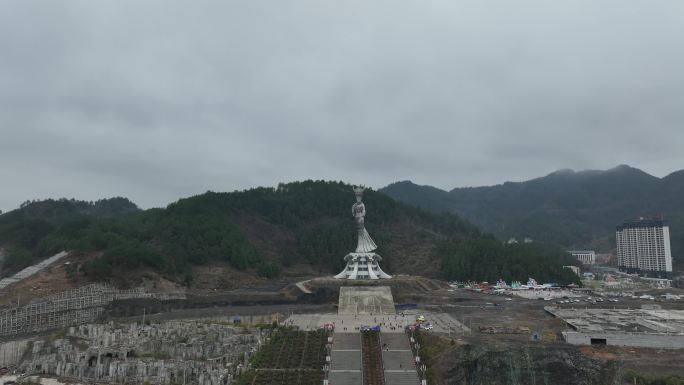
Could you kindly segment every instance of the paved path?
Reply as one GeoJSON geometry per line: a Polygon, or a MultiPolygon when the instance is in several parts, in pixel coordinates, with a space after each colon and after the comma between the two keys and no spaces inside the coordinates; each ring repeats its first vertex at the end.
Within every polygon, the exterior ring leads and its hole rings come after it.
{"type": "Polygon", "coordinates": [[[388,335],[382,334],[381,337],[381,342],[386,349],[393,350],[406,350],[410,351],[410,347],[408,337],[404,332],[400,334],[386,334],[388,335]]]}
{"type": "MultiPolygon", "coordinates": [[[[334,333],[331,357],[331,370],[329,374],[330,383],[334,385],[362,385],[363,378],[362,371],[361,338],[360,333],[339,333],[334,333]]],[[[408,337],[403,333],[380,333],[385,381],[386,385],[415,385],[420,382],[414,366],[412,353],[410,349],[408,337]]]]}
{"type": "Polygon", "coordinates": [[[362,385],[362,367],[361,344],[361,337],[359,333],[335,333],[333,337],[333,342],[331,354],[331,370],[329,376],[330,383],[334,385],[362,385]]]}
{"type": "Polygon", "coordinates": [[[381,341],[383,360],[383,365],[385,372],[385,380],[386,384],[397,385],[407,385],[418,384],[419,380],[413,360],[413,355],[411,351],[408,338],[403,332],[402,334],[381,334],[381,341]]]}
{"type": "Polygon", "coordinates": [[[386,384],[391,385],[415,385],[420,383],[417,375],[415,371],[412,373],[405,371],[389,371],[385,370],[385,380],[386,384]]]}
{"type": "Polygon", "coordinates": [[[284,321],[284,324],[298,327],[301,330],[315,330],[323,327],[326,322],[335,322],[335,333],[352,333],[359,334],[361,326],[365,326],[380,325],[382,333],[398,333],[403,334],[404,327],[415,322],[416,314],[394,315],[351,315],[329,314],[293,314],[284,321]]]}
{"type": "Polygon", "coordinates": [[[54,263],[70,254],[66,251],[62,251],[34,265],[27,267],[10,277],[3,278],[0,282],[0,289],[3,289],[10,285],[21,281],[43,270],[54,263]]]}
{"type": "Polygon", "coordinates": [[[417,315],[424,315],[427,322],[431,323],[434,327],[433,332],[448,334],[467,334],[470,330],[447,313],[420,312],[412,311],[403,314],[391,315],[350,315],[334,314],[330,313],[326,314],[293,314],[284,321],[284,324],[298,327],[302,330],[315,330],[323,327],[326,322],[335,322],[335,333],[359,333],[361,326],[381,325],[382,335],[396,333],[404,335],[404,327],[415,322],[417,315]]]}
{"type": "Polygon", "coordinates": [[[308,282],[308,280],[304,280],[306,281],[301,281],[296,283],[296,286],[303,292],[308,294],[312,294],[312,293],[305,285],[306,282],[308,282]]]}
{"type": "Polygon", "coordinates": [[[352,372],[338,372],[332,371],[329,376],[329,383],[332,385],[362,385],[362,376],[360,371],[352,372]]]}
{"type": "Polygon", "coordinates": [[[361,338],[359,333],[335,333],[333,340],[333,350],[361,350],[361,338]]]}

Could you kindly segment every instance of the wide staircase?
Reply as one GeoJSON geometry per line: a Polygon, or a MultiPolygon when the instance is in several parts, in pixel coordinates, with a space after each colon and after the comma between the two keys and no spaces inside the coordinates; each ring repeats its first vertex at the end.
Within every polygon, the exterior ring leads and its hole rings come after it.
{"type": "Polygon", "coordinates": [[[362,370],[361,339],[359,333],[335,333],[331,353],[331,367],[328,378],[331,385],[362,385],[362,370]]]}
{"type": "Polygon", "coordinates": [[[403,333],[386,333],[381,335],[383,368],[384,368],[385,380],[387,384],[396,385],[412,385],[420,383],[418,375],[414,364],[414,360],[409,341],[407,335],[403,333]]]}
{"type": "MultiPolygon", "coordinates": [[[[365,331],[357,332],[358,328],[350,328],[347,332],[348,324],[343,327],[341,322],[334,334],[330,360],[330,368],[327,379],[330,385],[415,385],[420,384],[408,337],[400,330],[395,329],[390,332],[382,333],[378,331],[365,331]]],[[[342,286],[340,290],[338,310],[339,315],[354,315],[354,321],[363,315],[372,315],[374,324],[383,321],[387,317],[396,315],[391,289],[386,286],[342,286]]]]}
{"type": "Polygon", "coordinates": [[[331,353],[331,367],[328,378],[330,385],[413,385],[420,384],[408,338],[405,333],[382,333],[375,331],[364,331],[360,333],[335,333],[331,353]]]}

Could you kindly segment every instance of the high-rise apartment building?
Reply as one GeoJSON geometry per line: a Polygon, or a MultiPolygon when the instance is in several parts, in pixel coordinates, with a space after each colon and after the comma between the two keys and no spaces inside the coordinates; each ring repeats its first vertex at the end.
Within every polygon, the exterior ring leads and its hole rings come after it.
{"type": "Polygon", "coordinates": [[[631,273],[636,273],[651,277],[670,278],[672,274],[672,258],[670,244],[669,226],[662,220],[648,220],[642,219],[637,221],[624,223],[616,228],[616,238],[619,270],[631,273]]]}

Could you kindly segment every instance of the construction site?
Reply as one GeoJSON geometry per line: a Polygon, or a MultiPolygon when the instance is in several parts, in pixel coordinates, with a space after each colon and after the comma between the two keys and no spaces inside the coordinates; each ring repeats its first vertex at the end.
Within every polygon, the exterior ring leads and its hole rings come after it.
{"type": "Polygon", "coordinates": [[[576,345],[606,345],[677,349],[684,349],[684,310],[665,310],[651,306],[644,306],[647,308],[637,309],[566,309],[554,307],[544,307],[547,312],[565,321],[573,330],[562,332],[563,338],[566,342],[576,345]]]}
{"type": "Polygon", "coordinates": [[[181,292],[175,293],[148,293],[142,288],[137,288],[126,290],[120,290],[105,284],[91,284],[41,298],[32,300],[29,304],[12,309],[7,309],[0,311],[0,336],[13,336],[39,332],[92,322],[98,319],[104,311],[105,307],[115,300],[119,299],[153,298],[162,300],[175,299],[184,299],[185,295],[181,292]]]}

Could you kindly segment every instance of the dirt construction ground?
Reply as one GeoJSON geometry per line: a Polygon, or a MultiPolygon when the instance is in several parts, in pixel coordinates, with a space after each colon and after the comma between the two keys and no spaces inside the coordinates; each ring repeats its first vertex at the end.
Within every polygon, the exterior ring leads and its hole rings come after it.
{"type": "MultiPolygon", "coordinates": [[[[551,301],[529,300],[473,292],[462,289],[457,289],[452,291],[442,290],[428,297],[423,305],[444,311],[471,329],[471,334],[451,337],[458,342],[466,344],[484,344],[503,347],[520,344],[539,344],[551,346],[567,346],[561,336],[561,332],[570,329],[563,320],[555,318],[544,310],[543,306],[557,305],[551,301]]],[[[578,348],[584,355],[605,360],[615,360],[626,370],[662,375],[666,373],[677,374],[684,377],[684,350],[639,348],[606,346],[596,347],[584,346],[578,348]]],[[[630,300],[621,302],[594,304],[584,302],[560,306],[581,308],[588,307],[627,307],[636,308],[644,304],[653,305],[653,301],[630,300]]],[[[663,308],[684,309],[684,301],[678,302],[658,302],[663,308]]]]}

